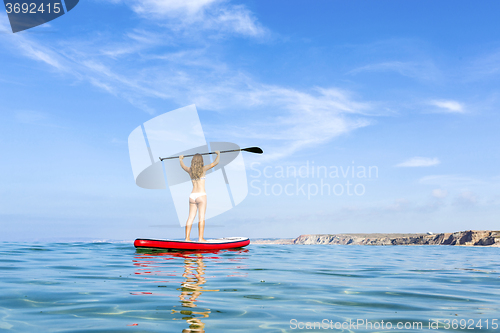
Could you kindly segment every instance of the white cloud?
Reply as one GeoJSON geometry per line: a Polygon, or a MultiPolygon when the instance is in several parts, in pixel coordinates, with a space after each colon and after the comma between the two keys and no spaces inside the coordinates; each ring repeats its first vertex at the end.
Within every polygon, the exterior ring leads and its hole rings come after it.
{"type": "Polygon", "coordinates": [[[180,31],[185,32],[192,29],[213,30],[221,32],[226,32],[255,37],[260,37],[265,35],[267,31],[258,21],[250,10],[243,5],[230,5],[228,1],[218,0],[135,0],[122,2],[130,6],[134,12],[148,19],[153,19],[175,31],[180,31]]]}
{"type": "Polygon", "coordinates": [[[25,55],[35,60],[41,61],[61,71],[67,71],[67,68],[63,64],[63,62],[59,55],[48,48],[42,46],[32,41],[28,41],[22,37],[18,39],[18,47],[23,51],[25,55]]]}
{"type": "MultiPolygon", "coordinates": [[[[227,120],[217,128],[213,127],[212,136],[231,137],[256,141],[267,140],[266,159],[275,159],[284,157],[305,148],[328,142],[334,138],[370,124],[370,120],[366,116],[375,109],[372,103],[359,101],[348,92],[337,88],[321,87],[299,90],[288,87],[261,82],[221,61],[218,54],[214,55],[210,44],[189,48],[184,44],[191,45],[189,36],[180,36],[178,42],[181,46],[172,44],[169,38],[170,32],[160,29],[150,31],[140,28],[126,32],[120,37],[107,40],[105,34],[80,40],[55,40],[48,44],[42,44],[36,41],[36,36],[27,34],[5,37],[9,46],[17,53],[37,60],[60,72],[72,75],[80,81],[84,80],[106,92],[128,101],[137,107],[151,114],[167,111],[153,109],[149,103],[155,99],[168,100],[179,106],[195,104],[201,109],[231,114],[239,113],[237,119],[232,122],[227,120]],[[248,115],[243,126],[241,120],[245,111],[248,115]],[[141,60],[140,67],[132,65],[141,60]]],[[[176,15],[187,14],[192,22],[208,17],[212,22],[223,22],[235,32],[252,35],[260,34],[259,27],[249,11],[244,6],[231,6],[225,1],[164,1],[144,0],[132,2],[136,11],[145,14],[149,10],[158,10],[158,15],[176,15]]]]}
{"type": "Polygon", "coordinates": [[[268,144],[265,159],[275,159],[285,157],[304,148],[326,143],[334,138],[370,124],[366,116],[373,108],[372,103],[356,101],[349,92],[334,88],[315,88],[304,90],[298,90],[287,87],[259,82],[248,75],[231,69],[224,63],[216,61],[208,55],[206,49],[185,50],[163,54],[152,52],[148,47],[151,43],[135,36],[146,36],[146,32],[134,30],[134,33],[125,33],[129,50],[141,50],[141,57],[156,60],[138,70],[128,66],[130,60],[125,53],[106,53],[101,50],[102,40],[79,42],[65,42],[57,47],[42,46],[29,35],[24,35],[12,40],[12,45],[17,45],[22,55],[38,60],[59,71],[73,75],[80,80],[85,80],[103,91],[124,99],[141,109],[151,114],[159,113],[148,105],[151,98],[170,100],[180,106],[194,103],[201,109],[222,112],[246,111],[259,116],[249,116],[243,127],[240,120],[230,123],[226,122],[214,131],[218,136],[231,137],[252,140],[265,140],[268,144]]]}
{"type": "Polygon", "coordinates": [[[213,22],[213,26],[223,26],[227,29],[232,30],[237,33],[244,35],[255,36],[261,36],[265,34],[266,30],[262,27],[245,7],[240,5],[229,9],[227,8],[222,10],[219,15],[215,18],[213,22]]]}
{"type": "Polygon", "coordinates": [[[256,124],[235,130],[231,135],[250,138],[274,140],[280,148],[273,149],[266,155],[265,159],[270,160],[287,156],[302,149],[329,142],[334,138],[370,124],[369,120],[360,116],[371,108],[371,104],[358,102],[352,99],[348,93],[337,89],[329,89],[317,88],[315,94],[276,86],[262,85],[259,89],[251,92],[247,101],[242,101],[243,104],[250,103],[257,105],[266,105],[274,109],[283,111],[271,121],[267,121],[263,124],[256,124]],[[248,128],[254,128],[250,132],[248,128]]]}
{"type": "Polygon", "coordinates": [[[396,167],[425,167],[432,166],[440,164],[440,162],[438,158],[417,157],[414,157],[410,159],[401,163],[397,164],[396,167]]]}
{"type": "Polygon", "coordinates": [[[465,113],[465,109],[464,105],[456,101],[450,100],[434,100],[429,102],[429,104],[435,106],[439,108],[441,112],[452,113],[465,113]]]}
{"type": "Polygon", "coordinates": [[[200,85],[200,82],[189,85],[193,90],[186,93],[192,96],[191,100],[198,106],[205,109],[218,110],[225,112],[232,110],[246,111],[251,115],[243,125],[240,121],[231,124],[225,123],[219,126],[213,125],[207,128],[211,137],[217,136],[220,140],[230,137],[237,139],[239,143],[246,140],[265,141],[267,145],[265,156],[259,157],[259,161],[278,159],[292,154],[302,149],[329,142],[334,138],[370,124],[370,122],[364,115],[371,110],[372,104],[365,102],[359,102],[352,98],[348,92],[332,88],[317,88],[310,91],[301,91],[285,87],[260,83],[244,75],[240,75],[227,78],[217,84],[200,85]]]}
{"type": "Polygon", "coordinates": [[[196,15],[201,12],[202,12],[212,5],[222,2],[219,0],[136,0],[131,2],[133,7],[136,12],[156,15],[169,16],[182,14],[183,15],[196,15]]]}
{"type": "Polygon", "coordinates": [[[432,196],[439,199],[442,199],[448,196],[448,191],[441,189],[434,189],[432,192],[432,196]]]}
{"type": "Polygon", "coordinates": [[[70,70],[65,64],[67,60],[56,51],[37,42],[30,38],[26,34],[20,33],[13,34],[10,29],[7,16],[3,17],[7,20],[5,22],[0,14],[0,31],[5,30],[9,30],[9,32],[0,34],[0,42],[3,41],[7,48],[16,48],[15,52],[21,54],[34,60],[43,62],[56,70],[63,72],[69,72],[70,70]]]}

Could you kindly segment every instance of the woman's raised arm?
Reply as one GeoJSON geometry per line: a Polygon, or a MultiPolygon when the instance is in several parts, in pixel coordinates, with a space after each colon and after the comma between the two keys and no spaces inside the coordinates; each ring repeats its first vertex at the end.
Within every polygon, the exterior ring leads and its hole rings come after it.
{"type": "Polygon", "coordinates": [[[217,156],[214,162],[204,167],[205,172],[206,171],[216,166],[220,161],[220,151],[216,151],[217,156]]]}
{"type": "Polygon", "coordinates": [[[180,164],[183,169],[184,170],[189,173],[190,172],[190,168],[185,165],[183,161],[184,157],[184,155],[181,155],[179,156],[180,164]]]}

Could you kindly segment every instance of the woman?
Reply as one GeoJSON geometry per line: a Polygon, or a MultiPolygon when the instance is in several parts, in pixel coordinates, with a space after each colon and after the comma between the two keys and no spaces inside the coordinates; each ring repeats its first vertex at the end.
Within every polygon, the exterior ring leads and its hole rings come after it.
{"type": "Polygon", "coordinates": [[[184,157],[183,155],[179,156],[181,167],[190,175],[193,185],[193,189],[189,197],[189,215],[186,224],[186,236],[185,241],[190,241],[190,235],[192,224],[198,210],[199,222],[199,237],[198,242],[207,242],[203,237],[205,221],[205,215],[207,203],[207,198],[205,190],[205,185],[206,171],[216,166],[220,160],[220,151],[216,151],[217,156],[214,162],[207,166],[204,166],[203,157],[199,154],[194,155],[191,162],[191,167],[186,166],[183,161],[184,157]]]}

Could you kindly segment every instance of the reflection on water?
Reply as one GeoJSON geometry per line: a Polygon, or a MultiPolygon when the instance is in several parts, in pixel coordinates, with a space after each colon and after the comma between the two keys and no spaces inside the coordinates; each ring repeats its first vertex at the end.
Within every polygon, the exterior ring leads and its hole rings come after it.
{"type": "MultiPolygon", "coordinates": [[[[203,291],[219,291],[217,290],[204,290],[203,285],[206,281],[204,276],[205,272],[205,265],[203,259],[203,255],[200,253],[196,253],[192,256],[187,254],[181,254],[184,258],[184,272],[182,275],[186,280],[181,284],[181,288],[177,288],[182,292],[179,297],[182,307],[195,308],[197,299],[201,295],[203,291]]],[[[183,310],[177,310],[173,309],[171,313],[178,313],[182,314],[189,325],[189,329],[185,329],[181,332],[205,332],[204,327],[205,325],[199,317],[208,318],[210,312],[209,308],[205,311],[183,310]]]]}
{"type": "MultiPolygon", "coordinates": [[[[189,326],[181,331],[184,333],[194,332],[199,333],[205,333],[205,324],[201,319],[208,318],[211,312],[210,308],[203,308],[199,306],[201,295],[205,292],[217,292],[221,290],[217,289],[207,289],[203,286],[207,283],[206,269],[207,270],[206,260],[219,265],[226,260],[216,254],[229,251],[237,253],[248,252],[247,249],[209,251],[192,251],[166,252],[155,250],[142,250],[137,250],[137,254],[133,261],[133,265],[137,267],[135,274],[145,276],[145,280],[153,280],[156,282],[163,282],[167,284],[172,283],[178,284],[180,282],[169,280],[165,280],[159,281],[155,279],[160,276],[181,277],[180,286],[175,289],[181,293],[178,296],[180,305],[175,307],[171,310],[173,314],[181,314],[180,318],[175,317],[173,320],[185,320],[189,326]],[[182,271],[175,270],[179,267],[178,261],[182,262],[182,271]]],[[[136,295],[153,295],[153,293],[147,292],[141,292],[137,293],[130,293],[136,295]]],[[[238,263],[242,258],[230,258],[232,264],[238,263]]],[[[235,269],[232,265],[225,269],[235,269]]],[[[235,276],[230,273],[225,276],[235,276]]]]}

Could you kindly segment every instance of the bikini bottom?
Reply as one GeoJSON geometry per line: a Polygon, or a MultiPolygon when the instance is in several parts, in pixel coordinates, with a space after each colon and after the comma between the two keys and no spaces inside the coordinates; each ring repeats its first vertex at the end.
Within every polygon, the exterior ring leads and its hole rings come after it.
{"type": "Polygon", "coordinates": [[[190,198],[194,200],[195,202],[197,198],[203,196],[207,195],[206,194],[205,192],[200,192],[196,193],[191,193],[189,197],[190,198]]]}

